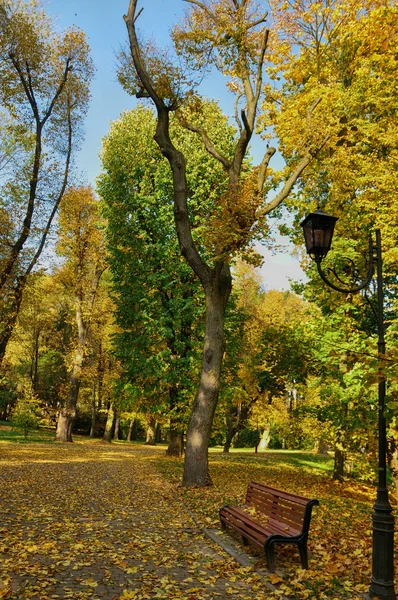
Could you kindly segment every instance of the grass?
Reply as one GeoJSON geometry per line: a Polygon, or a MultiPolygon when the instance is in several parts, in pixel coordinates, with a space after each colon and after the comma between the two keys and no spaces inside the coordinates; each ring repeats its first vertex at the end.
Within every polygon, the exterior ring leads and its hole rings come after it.
{"type": "Polygon", "coordinates": [[[49,443],[54,442],[54,431],[41,428],[34,430],[30,430],[26,439],[25,439],[23,430],[18,428],[13,428],[8,421],[0,421],[0,443],[3,442],[23,444],[30,443],[49,443]]]}

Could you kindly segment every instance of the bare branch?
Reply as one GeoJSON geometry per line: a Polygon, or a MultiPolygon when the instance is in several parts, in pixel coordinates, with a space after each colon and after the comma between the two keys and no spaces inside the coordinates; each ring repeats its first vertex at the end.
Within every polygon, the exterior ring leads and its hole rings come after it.
{"type": "Polygon", "coordinates": [[[247,27],[248,30],[253,28],[256,27],[256,26],[266,22],[269,13],[268,12],[268,11],[264,13],[263,16],[256,20],[251,23],[248,24],[247,27]]]}
{"type": "Polygon", "coordinates": [[[322,100],[322,97],[318,97],[313,103],[310,107],[307,112],[307,119],[310,120],[314,111],[319,104],[322,100]]]}
{"type": "Polygon", "coordinates": [[[264,156],[260,165],[257,189],[259,194],[262,194],[264,187],[266,175],[270,160],[275,153],[276,149],[272,147],[266,149],[267,150],[264,156]]]}
{"type": "Polygon", "coordinates": [[[217,23],[217,19],[213,13],[209,10],[207,6],[206,6],[198,0],[182,0],[190,4],[196,5],[199,8],[205,12],[208,16],[210,18],[216,23],[217,23]]]}
{"type": "Polygon", "coordinates": [[[14,67],[18,74],[20,80],[24,89],[26,95],[31,106],[36,122],[40,123],[40,117],[39,112],[35,98],[33,94],[31,94],[29,83],[27,82],[23,73],[20,65],[17,59],[13,53],[9,53],[9,57],[14,67]]]}
{"type": "Polygon", "coordinates": [[[248,120],[246,114],[245,110],[241,110],[241,119],[248,137],[250,138],[253,130],[251,125],[250,125],[248,120]]]}
{"type": "Polygon", "coordinates": [[[263,75],[263,66],[265,54],[267,48],[269,36],[269,29],[265,30],[259,58],[257,68],[256,84],[255,101],[256,107],[261,93],[263,75]]]}
{"type": "Polygon", "coordinates": [[[72,146],[73,138],[73,133],[70,101],[68,101],[68,146],[66,155],[64,173],[61,188],[58,194],[48,219],[40,241],[40,243],[26,271],[25,276],[26,278],[28,276],[36,264],[40,256],[43,249],[53,221],[65,192],[68,181],[69,175],[71,158],[73,145],[72,146]]]}
{"type": "Polygon", "coordinates": [[[157,111],[157,124],[154,138],[161,152],[168,160],[172,171],[174,196],[174,217],[181,253],[185,257],[205,289],[211,280],[211,269],[201,257],[193,240],[187,202],[188,198],[188,189],[186,177],[186,163],[184,155],[175,148],[170,137],[169,126],[169,115],[171,108],[166,106],[164,102],[157,93],[153,82],[141,58],[140,48],[135,29],[137,0],[130,0],[127,16],[124,16],[128,32],[132,56],[137,75],[144,89],[155,104],[157,111]]]}
{"type": "Polygon", "coordinates": [[[313,159],[313,154],[307,152],[285,183],[282,190],[275,197],[272,201],[266,204],[266,206],[261,209],[261,215],[267,215],[280,205],[287,197],[291,191],[300,176],[313,159]]]}
{"type": "Polygon", "coordinates": [[[242,130],[242,123],[240,119],[239,118],[238,112],[239,108],[239,102],[243,95],[244,94],[240,93],[236,96],[234,104],[235,118],[237,124],[240,131],[242,130]]]}
{"type": "Polygon", "coordinates": [[[195,126],[187,121],[187,120],[180,116],[179,121],[183,127],[192,132],[196,133],[200,136],[207,151],[211,155],[222,164],[227,171],[231,168],[231,162],[227,159],[217,150],[207,134],[204,129],[195,126]]]}
{"type": "Polygon", "coordinates": [[[158,110],[167,110],[166,105],[156,92],[153,82],[143,63],[141,58],[139,45],[135,28],[135,23],[141,11],[136,15],[137,0],[130,0],[128,11],[124,18],[127,27],[129,38],[131,52],[137,74],[146,91],[155,104],[158,110]]]}
{"type": "Polygon", "coordinates": [[[262,214],[264,215],[268,214],[282,203],[290,193],[293,187],[307,166],[311,163],[314,158],[329,140],[330,136],[326,136],[322,141],[315,149],[309,148],[304,156],[300,161],[291,175],[285,183],[280,193],[262,209],[262,214]]]}
{"type": "Polygon", "coordinates": [[[56,103],[64,88],[67,82],[68,76],[71,69],[70,62],[70,58],[68,58],[65,64],[65,67],[62,79],[50,104],[41,122],[43,127],[50,116],[56,103]]]}

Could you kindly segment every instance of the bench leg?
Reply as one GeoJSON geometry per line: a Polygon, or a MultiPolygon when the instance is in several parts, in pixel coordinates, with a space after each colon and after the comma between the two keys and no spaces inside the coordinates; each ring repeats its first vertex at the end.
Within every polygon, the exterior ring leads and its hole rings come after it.
{"type": "Polygon", "coordinates": [[[306,542],[304,543],[299,543],[298,546],[301,560],[302,568],[304,569],[308,569],[308,559],[307,544],[306,542]]]}
{"type": "Polygon", "coordinates": [[[226,530],[226,524],[225,522],[221,520],[221,526],[222,530],[226,530]]]}
{"type": "Polygon", "coordinates": [[[265,547],[265,553],[269,571],[274,572],[275,572],[274,551],[274,544],[270,544],[265,547]]]}
{"type": "Polygon", "coordinates": [[[242,539],[244,546],[248,546],[249,544],[248,539],[242,535],[242,539]]]}

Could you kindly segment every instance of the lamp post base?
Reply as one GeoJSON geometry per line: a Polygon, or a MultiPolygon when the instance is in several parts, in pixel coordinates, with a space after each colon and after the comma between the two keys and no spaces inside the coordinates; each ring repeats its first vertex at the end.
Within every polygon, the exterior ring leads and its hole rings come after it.
{"type": "Polygon", "coordinates": [[[373,526],[373,554],[372,577],[369,593],[371,598],[377,597],[383,600],[397,600],[396,593],[394,587],[394,566],[393,562],[394,550],[394,519],[391,506],[388,500],[388,494],[387,490],[378,490],[378,497],[374,507],[374,511],[372,516],[373,526]]]}

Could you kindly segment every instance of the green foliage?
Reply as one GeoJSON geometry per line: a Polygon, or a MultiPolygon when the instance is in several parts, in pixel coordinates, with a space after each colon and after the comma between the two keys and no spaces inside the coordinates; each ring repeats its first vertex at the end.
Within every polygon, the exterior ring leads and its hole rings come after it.
{"type": "MultiPolygon", "coordinates": [[[[98,181],[98,190],[101,195],[104,215],[107,220],[107,239],[112,275],[113,296],[116,306],[116,319],[119,330],[114,336],[114,351],[122,366],[122,378],[118,386],[118,394],[131,399],[131,406],[166,414],[174,421],[182,423],[187,420],[187,412],[200,368],[200,339],[203,334],[204,300],[200,285],[190,268],[181,256],[173,220],[173,190],[171,172],[153,139],[156,118],[151,110],[138,107],[114,123],[104,143],[102,155],[103,171],[98,181]]],[[[174,120],[171,132],[176,143],[188,156],[187,178],[190,189],[190,203],[193,213],[193,233],[196,242],[206,253],[206,220],[223,185],[222,167],[202,148],[193,150],[193,134],[185,130],[174,120]]],[[[202,118],[211,118],[210,124],[223,134],[225,149],[230,142],[232,133],[216,103],[204,104],[202,118]]]]}
{"type": "Polygon", "coordinates": [[[32,429],[37,429],[40,421],[40,405],[37,397],[33,392],[31,385],[25,384],[20,393],[16,404],[12,412],[11,418],[10,420],[13,427],[18,429],[22,429],[24,433],[24,438],[27,439],[29,431],[32,429]]]}

